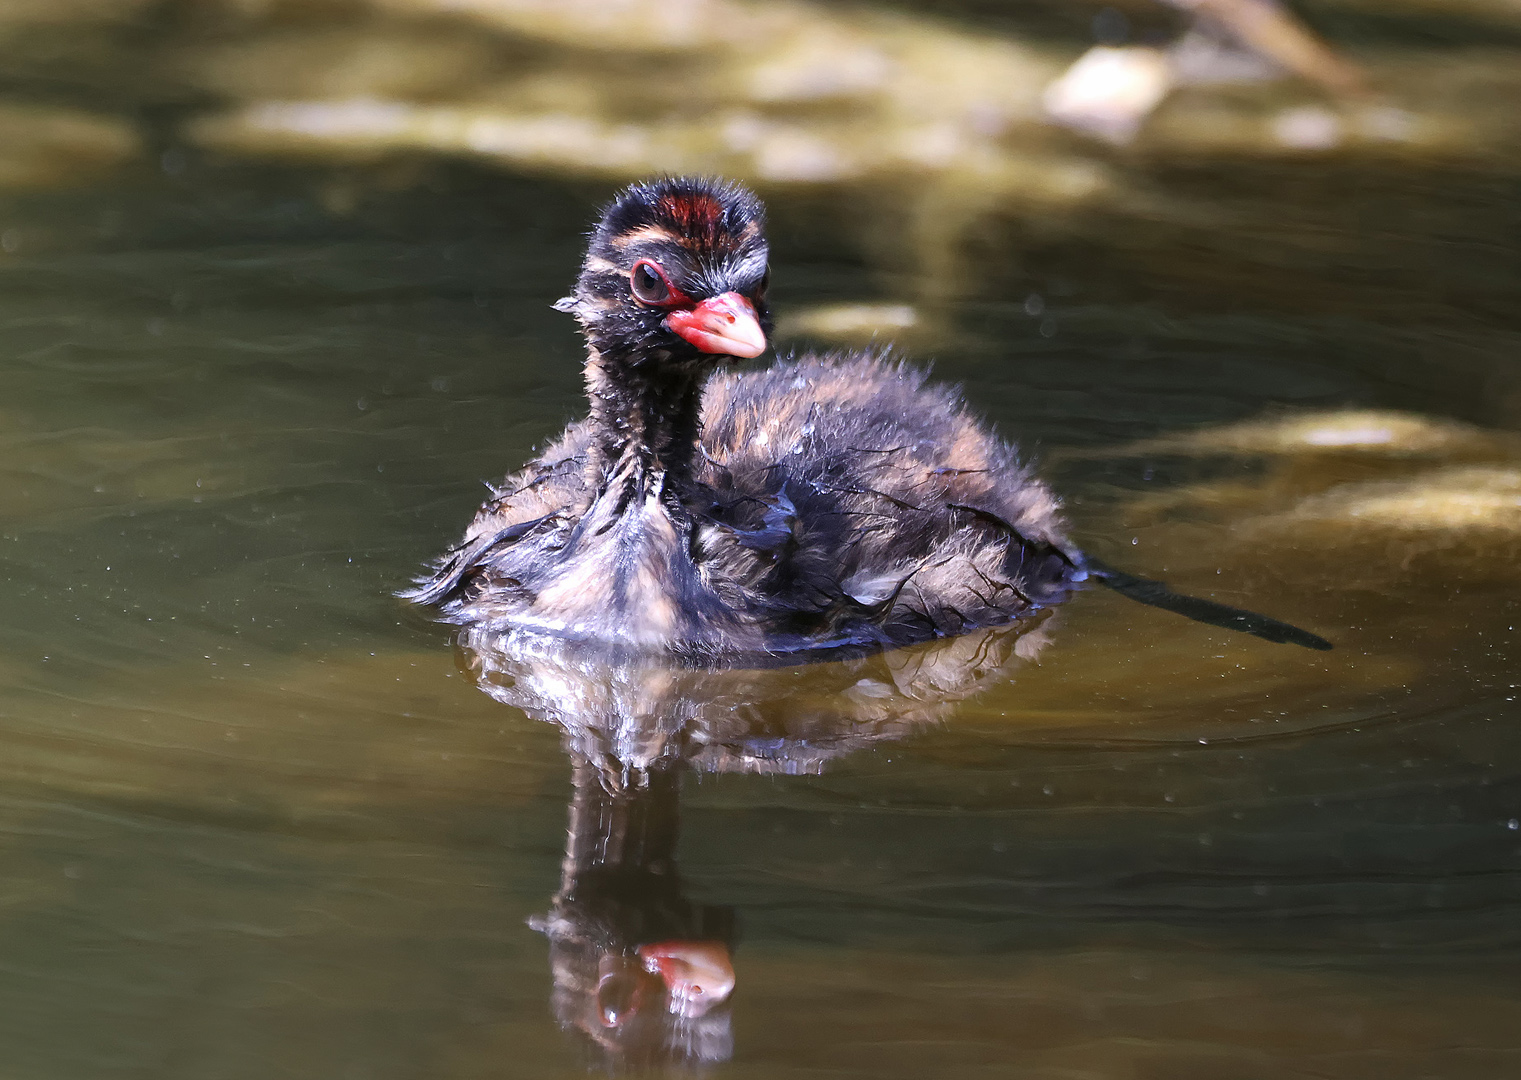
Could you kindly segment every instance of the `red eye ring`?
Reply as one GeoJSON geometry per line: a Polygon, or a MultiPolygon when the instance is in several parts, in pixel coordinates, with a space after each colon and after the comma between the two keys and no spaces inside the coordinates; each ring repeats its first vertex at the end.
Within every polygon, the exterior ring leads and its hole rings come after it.
{"type": "Polygon", "coordinates": [[[650,260],[642,259],[635,263],[630,272],[630,287],[633,297],[641,303],[651,306],[668,306],[677,301],[680,295],[671,284],[663,269],[656,263],[650,260]]]}

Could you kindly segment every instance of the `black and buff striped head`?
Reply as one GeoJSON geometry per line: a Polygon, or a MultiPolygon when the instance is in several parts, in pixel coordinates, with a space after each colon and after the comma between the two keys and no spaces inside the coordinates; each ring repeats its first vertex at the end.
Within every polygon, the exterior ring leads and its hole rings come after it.
{"type": "Polygon", "coordinates": [[[722,357],[754,357],[764,351],[771,322],[766,302],[768,246],[764,234],[764,209],[756,197],[738,184],[702,178],[672,178],[630,186],[613,200],[592,233],[588,251],[573,293],[555,306],[578,317],[591,345],[604,360],[643,367],[653,363],[703,367],[722,357]]]}

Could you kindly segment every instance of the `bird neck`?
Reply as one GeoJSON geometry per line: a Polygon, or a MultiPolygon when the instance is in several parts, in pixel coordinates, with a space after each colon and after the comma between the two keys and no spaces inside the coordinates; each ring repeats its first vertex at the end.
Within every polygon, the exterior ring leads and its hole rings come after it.
{"type": "Polygon", "coordinates": [[[609,774],[590,761],[576,755],[573,776],[574,794],[570,805],[566,856],[562,869],[562,893],[573,895],[579,882],[588,877],[650,874],[674,876],[676,846],[679,829],[679,769],[668,762],[646,769],[628,769],[620,776],[609,774]]]}
{"type": "Polygon", "coordinates": [[[703,380],[701,370],[672,364],[638,363],[591,347],[585,375],[595,436],[596,465],[604,476],[623,476],[643,487],[683,481],[690,476],[700,433],[700,415],[703,380]]]}

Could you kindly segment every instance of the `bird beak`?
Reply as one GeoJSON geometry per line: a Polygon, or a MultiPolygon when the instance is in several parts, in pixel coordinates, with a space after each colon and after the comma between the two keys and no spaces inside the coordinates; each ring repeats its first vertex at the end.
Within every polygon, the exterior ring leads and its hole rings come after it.
{"type": "Polygon", "coordinates": [[[645,970],[660,977],[667,989],[669,1012],[689,1018],[701,1017],[729,997],[735,987],[735,977],[728,949],[723,943],[712,941],[670,941],[640,946],[636,952],[645,970]]]}
{"type": "Polygon", "coordinates": [[[735,292],[728,292],[700,302],[694,308],[674,311],[665,320],[665,325],[672,331],[705,353],[751,358],[758,356],[767,349],[767,341],[751,301],[735,292]]]}

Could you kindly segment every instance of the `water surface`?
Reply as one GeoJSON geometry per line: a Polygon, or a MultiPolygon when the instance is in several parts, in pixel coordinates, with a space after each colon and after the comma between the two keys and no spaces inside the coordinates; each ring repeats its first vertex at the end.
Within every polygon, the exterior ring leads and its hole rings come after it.
{"type": "MultiPolygon", "coordinates": [[[[1127,164],[1136,186],[1170,192],[1168,216],[1090,212],[1050,223],[991,213],[949,287],[927,288],[892,199],[771,192],[777,308],[864,301],[917,303],[923,322],[904,341],[1042,465],[1091,551],[1138,573],[1299,623],[1336,642],[1330,654],[1269,645],[1090,591],[1058,611],[1039,659],[917,729],[831,761],[822,775],[688,774],[678,857],[687,895],[737,913],[731,1076],[1500,1077],[1521,1066],[1521,738],[1516,646],[1521,489],[1516,174],[1506,168],[1221,161],[1127,164]],[[861,218],[889,239],[862,246],[861,218]]],[[[218,161],[187,151],[68,189],[7,195],[0,209],[0,515],[0,741],[0,1044],[10,1072],[24,1078],[581,1075],[595,1056],[553,1020],[546,943],[525,921],[547,909],[558,884],[571,776],[557,728],[479,693],[444,630],[389,595],[460,531],[487,480],[514,467],[581,410],[578,341],[551,303],[572,280],[584,227],[612,186],[427,163],[407,175],[218,161]]]]}

